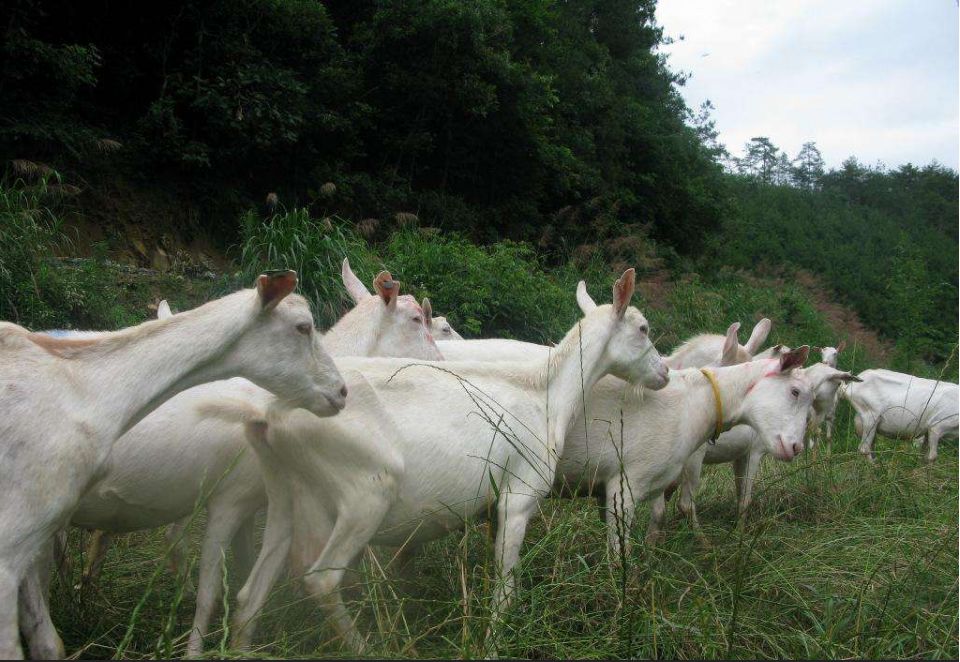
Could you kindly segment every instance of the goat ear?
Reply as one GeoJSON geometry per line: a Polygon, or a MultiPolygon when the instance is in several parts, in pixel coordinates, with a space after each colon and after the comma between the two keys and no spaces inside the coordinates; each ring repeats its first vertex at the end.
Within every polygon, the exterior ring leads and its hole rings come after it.
{"type": "Polygon", "coordinates": [[[159,302],[157,309],[157,319],[163,320],[172,317],[173,315],[168,302],[164,299],[159,302]]]}
{"type": "Polygon", "coordinates": [[[374,289],[390,310],[395,309],[400,287],[400,282],[392,280],[392,275],[387,271],[381,271],[373,281],[374,289]]]}
{"type": "Polygon", "coordinates": [[[837,352],[839,353],[843,351],[845,349],[846,345],[846,341],[845,339],[840,341],[836,347],[837,352]]]}
{"type": "Polygon", "coordinates": [[[276,307],[278,303],[291,293],[296,287],[298,280],[296,271],[290,270],[278,270],[267,272],[258,276],[256,284],[262,310],[269,311],[276,307]]]}
{"type": "Polygon", "coordinates": [[[734,322],[728,327],[722,351],[720,366],[727,366],[734,365],[738,363],[739,348],[738,333],[740,326],[740,322],[734,322]]]}
{"type": "Polygon", "coordinates": [[[584,280],[579,280],[576,290],[576,298],[578,305],[583,313],[587,314],[597,307],[597,305],[590,295],[588,294],[584,280]]]}
{"type": "Polygon", "coordinates": [[[613,289],[613,308],[614,316],[619,319],[623,318],[632,298],[635,288],[635,269],[629,267],[615,283],[613,289]]]}
{"type": "Polygon", "coordinates": [[[354,273],[351,268],[349,263],[349,259],[345,257],[342,263],[341,275],[343,283],[350,296],[353,300],[355,304],[363,300],[372,296],[360,280],[354,273]]]}
{"type": "Polygon", "coordinates": [[[752,356],[757,353],[761,345],[765,342],[770,332],[772,325],[771,319],[763,318],[755,325],[747,342],[744,346],[745,351],[752,356]]]}
{"type": "Polygon", "coordinates": [[[425,297],[422,302],[421,306],[423,313],[423,317],[425,325],[429,328],[431,324],[433,316],[432,313],[432,305],[429,299],[425,297]]]}
{"type": "Polygon", "coordinates": [[[786,372],[795,368],[802,368],[807,360],[809,352],[809,348],[806,344],[800,347],[789,351],[781,355],[780,360],[780,372],[786,372]]]}
{"type": "Polygon", "coordinates": [[[844,383],[855,382],[862,382],[863,380],[858,377],[853,375],[849,372],[843,371],[837,371],[836,373],[831,375],[829,379],[835,381],[839,381],[844,383]]]}

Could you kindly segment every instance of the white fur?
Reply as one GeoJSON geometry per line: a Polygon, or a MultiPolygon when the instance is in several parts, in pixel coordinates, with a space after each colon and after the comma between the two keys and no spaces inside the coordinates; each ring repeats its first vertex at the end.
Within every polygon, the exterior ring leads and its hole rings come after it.
{"type": "Polygon", "coordinates": [[[666,384],[666,368],[647,336],[644,316],[621,300],[621,306],[600,306],[576,325],[546,361],[534,360],[514,364],[469,362],[430,364],[391,359],[345,359],[340,362],[351,388],[351,399],[338,424],[297,412],[271,417],[266,428],[247,429],[260,458],[270,499],[264,545],[253,572],[238,596],[234,645],[248,646],[256,619],[289,551],[297,569],[304,570],[307,590],[321,601],[336,629],[358,650],[363,643],[341,601],[338,588],[344,569],[367,543],[400,545],[425,541],[461,527],[465,520],[496,511],[498,522],[496,557],[504,579],[495,590],[492,621],[496,623],[513,590],[512,568],[517,561],[527,522],[551,488],[558,454],[562,453],[567,431],[582,406],[582,393],[608,372],[655,387],[666,384]]]}
{"type": "MultiPolygon", "coordinates": [[[[172,523],[167,539],[179,544],[186,522],[177,522],[194,511],[198,503],[206,503],[207,519],[200,560],[196,612],[187,651],[190,656],[199,655],[222,590],[222,553],[234,541],[233,550],[240,561],[234,570],[245,577],[256,555],[252,545],[252,518],[267,502],[257,460],[247,451],[241,428],[199,416],[193,408],[197,399],[242,398],[261,408],[271,400],[271,394],[240,378],[196,387],[174,397],[121,438],[110,459],[108,472],[87,491],[71,521],[74,525],[105,531],[107,535],[94,536],[82,582],[89,585],[95,578],[113,535],[172,523]]],[[[354,352],[432,360],[442,358],[423,323],[423,311],[412,297],[394,294],[389,304],[377,296],[368,296],[342,317],[322,338],[323,345],[335,357],[354,352]]],[[[176,544],[172,556],[173,566],[182,565],[183,546],[176,544]]]]}
{"type": "MultiPolygon", "coordinates": [[[[752,496],[752,486],[762,458],[767,455],[772,455],[781,461],[791,462],[803,448],[798,445],[790,446],[779,443],[769,438],[765,439],[748,425],[737,425],[719,436],[715,445],[703,446],[690,456],[684,466],[681,483],[680,509],[687,514],[694,526],[698,526],[696,518],[695,499],[699,486],[703,464],[732,463],[737,492],[738,513],[742,516],[748,509],[752,496]]],[[[796,372],[802,373],[813,390],[814,397],[810,404],[810,414],[816,405],[816,398],[824,384],[828,382],[837,385],[857,379],[848,372],[840,371],[823,363],[819,363],[796,372]]]]}
{"type": "MultiPolygon", "coordinates": [[[[818,388],[811,413],[808,429],[808,444],[810,448],[814,448],[819,438],[823,438],[830,442],[832,441],[834,420],[839,394],[840,380],[826,379],[818,388]]],[[[843,347],[842,341],[839,347],[827,347],[819,348],[821,353],[821,364],[833,368],[837,367],[839,353],[843,347]]]]}
{"type": "Polygon", "coordinates": [[[938,441],[945,435],[957,437],[958,431],[958,401],[960,389],[955,383],[926,379],[888,370],[872,369],[859,373],[862,383],[848,385],[841,393],[849,402],[855,411],[855,428],[861,439],[859,451],[870,459],[874,460],[873,444],[877,432],[890,437],[913,439],[923,435],[928,446],[927,460],[933,462],[936,458],[938,441]]]}
{"type": "MultiPolygon", "coordinates": [[[[358,306],[363,302],[374,297],[353,272],[349,263],[349,259],[345,257],[342,263],[341,274],[343,283],[351,297],[358,306]]],[[[434,317],[428,314],[427,316],[430,320],[430,332],[439,340],[463,340],[462,336],[454,330],[445,317],[441,316],[434,317]]],[[[371,353],[355,352],[346,352],[338,355],[369,356],[373,355],[382,356],[407,356],[407,354],[384,354],[380,352],[371,353]]]]}
{"type": "Polygon", "coordinates": [[[81,496],[103,469],[115,440],[170,397],[190,386],[239,374],[320,415],[332,415],[344,406],[343,380],[315,337],[309,306],[300,296],[285,297],[297,282],[294,274],[289,273],[275,277],[260,276],[257,289],[238,292],[167,320],[147,322],[133,328],[83,339],[53,339],[8,323],[0,323],[0,449],[0,484],[4,485],[0,508],[0,658],[21,658],[18,623],[28,639],[33,657],[55,657],[63,655],[63,646],[49,619],[39,561],[46,555],[55,533],[66,525],[81,496]],[[18,600],[18,589],[28,600],[18,600]]]}
{"type": "MultiPolygon", "coordinates": [[[[714,334],[702,334],[689,339],[665,359],[672,369],[718,365],[725,339],[724,335],[714,334]]],[[[765,340],[771,328],[771,321],[764,317],[755,326],[747,343],[739,348],[738,363],[750,360],[765,340]]]]}

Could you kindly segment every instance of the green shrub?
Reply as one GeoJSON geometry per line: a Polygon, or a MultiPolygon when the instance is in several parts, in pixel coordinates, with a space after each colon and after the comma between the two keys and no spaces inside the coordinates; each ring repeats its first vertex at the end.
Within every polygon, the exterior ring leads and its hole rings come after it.
{"type": "Polygon", "coordinates": [[[311,301],[321,329],[330,327],[352,303],[341,281],[341,265],[344,257],[349,257],[352,268],[359,274],[370,273],[380,270],[380,262],[363,239],[359,237],[350,225],[341,219],[311,219],[307,209],[296,208],[263,221],[255,212],[248,212],[241,217],[242,231],[241,261],[245,280],[249,282],[266,269],[288,268],[296,270],[299,276],[299,292],[311,301]]]}
{"type": "Polygon", "coordinates": [[[505,241],[483,247],[475,245],[457,235],[425,234],[404,229],[394,234],[384,248],[387,263],[399,279],[419,297],[428,296],[436,313],[445,315],[460,332],[469,337],[506,337],[538,342],[559,341],[578,318],[573,286],[565,287],[547,274],[532,249],[526,244],[505,241]]]}
{"type": "Polygon", "coordinates": [[[13,321],[19,324],[35,328],[48,327],[58,320],[57,309],[51,304],[50,294],[58,290],[49,262],[45,259],[53,248],[65,240],[59,218],[50,207],[53,197],[46,177],[35,184],[28,184],[21,180],[12,182],[0,181],[0,281],[0,319],[13,321]]]}

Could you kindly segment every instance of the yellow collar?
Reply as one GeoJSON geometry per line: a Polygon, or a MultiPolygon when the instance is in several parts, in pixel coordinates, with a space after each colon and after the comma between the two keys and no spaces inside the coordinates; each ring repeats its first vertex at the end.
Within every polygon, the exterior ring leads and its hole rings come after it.
{"type": "Polygon", "coordinates": [[[715,400],[716,418],[716,425],[713,436],[709,440],[710,445],[715,445],[717,439],[723,431],[723,409],[719,385],[714,373],[706,368],[701,368],[700,371],[708,380],[712,388],[715,400]]]}

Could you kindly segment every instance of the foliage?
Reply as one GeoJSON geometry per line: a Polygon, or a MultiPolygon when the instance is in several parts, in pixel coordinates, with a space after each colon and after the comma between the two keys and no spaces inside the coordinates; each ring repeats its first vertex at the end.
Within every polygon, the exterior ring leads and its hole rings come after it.
{"type": "Polygon", "coordinates": [[[342,260],[349,257],[352,268],[359,274],[379,271],[379,261],[349,225],[337,219],[312,219],[307,208],[296,208],[291,211],[275,215],[264,221],[251,211],[241,217],[243,243],[240,258],[246,281],[250,282],[266,269],[288,268],[296,270],[299,277],[299,292],[311,300],[320,328],[329,328],[353,304],[342,284],[340,273],[342,260]]]}
{"type": "MultiPolygon", "coordinates": [[[[692,251],[719,222],[723,197],[719,168],[697,130],[684,124],[690,114],[676,89],[683,79],[669,71],[657,49],[665,37],[654,21],[655,0],[607,0],[579,3],[428,0],[424,2],[196,1],[119,4],[104,1],[50,4],[36,0],[15,0],[0,7],[4,46],[0,50],[0,156],[50,160],[66,172],[88,161],[106,136],[124,152],[113,166],[157,186],[186,187],[212,211],[232,206],[228,218],[272,190],[292,206],[322,204],[324,215],[384,219],[398,212],[417,213],[426,224],[457,230],[474,239],[537,239],[547,233],[554,243],[595,239],[598,229],[561,210],[591,206],[612,219],[600,234],[617,237],[623,226],[642,225],[681,251],[692,251]],[[326,181],[337,185],[336,196],[317,194],[326,181]]],[[[231,227],[221,212],[206,221],[210,228],[231,241],[231,227]]]]}
{"type": "Polygon", "coordinates": [[[902,354],[922,358],[935,365],[942,363],[956,346],[958,308],[957,173],[935,164],[920,169],[909,165],[890,171],[867,168],[849,159],[842,169],[827,172],[810,188],[765,184],[748,177],[730,176],[730,187],[737,202],[719,234],[711,240],[712,247],[705,265],[712,270],[725,266],[744,269],[798,267],[817,273],[835,291],[838,298],[852,305],[866,323],[900,345],[902,354]]]}
{"type": "Polygon", "coordinates": [[[0,319],[13,321],[21,324],[46,325],[53,323],[58,314],[50,295],[59,295],[58,288],[47,260],[49,250],[64,240],[58,215],[49,207],[57,202],[45,177],[36,184],[29,185],[22,181],[0,181],[0,294],[0,319]]]}

